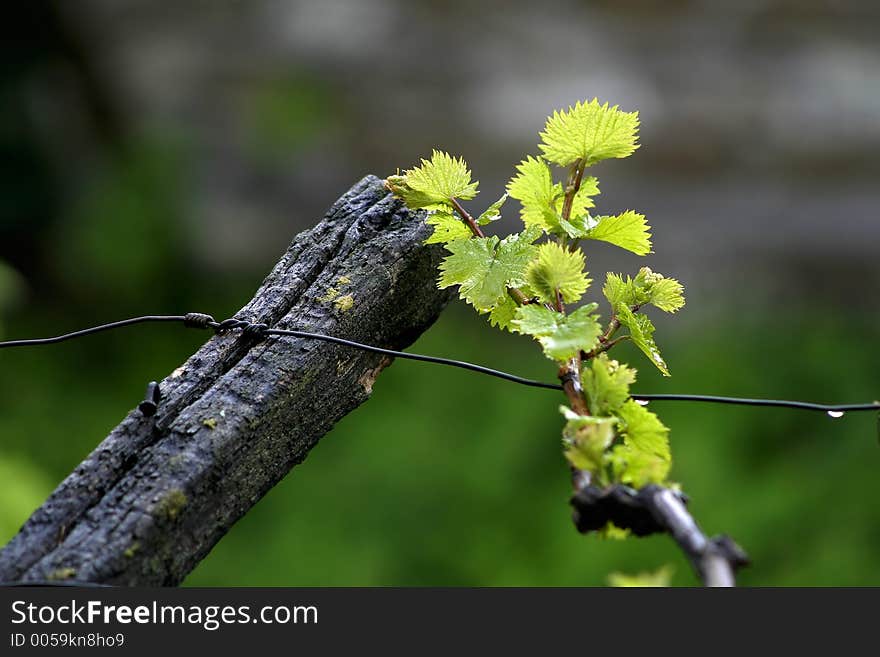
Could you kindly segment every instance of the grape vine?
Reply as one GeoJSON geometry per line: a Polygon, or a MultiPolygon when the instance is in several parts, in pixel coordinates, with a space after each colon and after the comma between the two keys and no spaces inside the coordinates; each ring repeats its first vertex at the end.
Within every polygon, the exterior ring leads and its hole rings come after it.
{"type": "MultiPolygon", "coordinates": [[[[477,196],[478,186],[464,160],[437,150],[413,168],[387,178],[386,186],[412,209],[422,209],[433,232],[426,242],[443,244],[448,254],[440,265],[439,288],[458,287],[459,296],[498,329],[533,337],[556,367],[569,404],[560,408],[565,422],[562,432],[563,452],[578,479],[603,487],[624,485],[639,489],[648,485],[671,486],[667,479],[671,464],[668,429],[655,414],[631,398],[629,391],[637,370],[610,357],[608,352],[623,340],[631,341],[665,377],[670,373],[654,339],[655,326],[644,312],[648,306],[672,314],[685,305],[682,284],[644,267],[631,277],[608,272],[601,290],[609,307],[607,324],[601,325],[598,302],[581,303],[593,284],[585,268],[587,259],[583,249],[592,240],[604,241],[643,257],[651,253],[651,230],[643,214],[630,210],[608,215],[594,212],[600,182],[586,173],[590,166],[609,158],[626,158],[638,149],[639,112],[626,112],[593,99],[553,112],[540,133],[539,154],[528,156],[519,163],[504,195],[475,217],[461,205],[477,196]],[[483,228],[498,220],[509,196],[519,201],[523,231],[503,237],[485,234],[483,228]],[[555,179],[553,167],[563,170],[562,181],[555,179]]],[[[600,531],[608,536],[624,532],[610,523],[600,531]]]]}

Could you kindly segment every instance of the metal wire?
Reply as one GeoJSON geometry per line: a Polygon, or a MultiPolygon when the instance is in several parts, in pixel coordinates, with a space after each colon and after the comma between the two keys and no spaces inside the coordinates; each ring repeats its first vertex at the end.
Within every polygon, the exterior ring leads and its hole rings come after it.
{"type": "Polygon", "coordinates": [[[632,398],[641,401],[680,401],[699,402],[766,407],[781,407],[805,410],[822,411],[828,413],[843,413],[849,411],[864,411],[871,410],[880,411],[880,402],[859,403],[831,405],[800,401],[743,398],[707,395],[669,394],[633,394],[632,398]]]}
{"type": "Polygon", "coordinates": [[[362,350],[404,359],[444,365],[468,370],[520,384],[526,386],[556,390],[562,390],[561,385],[532,380],[509,373],[468,362],[427,355],[392,350],[359,343],[336,337],[294,330],[268,329],[266,335],[280,335],[319,340],[354,347],[362,350]]]}
{"type": "MultiPolygon", "coordinates": [[[[231,330],[240,330],[257,338],[268,336],[283,336],[317,340],[346,346],[392,357],[460,368],[530,387],[554,390],[562,390],[562,385],[534,380],[469,362],[421,354],[392,350],[323,334],[303,331],[271,328],[266,325],[232,318],[217,323],[210,315],[199,313],[189,313],[185,315],[147,315],[105,324],[53,337],[0,342],[0,349],[5,348],[53,344],[109,330],[142,323],[179,322],[190,328],[212,329],[219,334],[231,330]]],[[[677,401],[739,405],[762,407],[780,407],[823,412],[833,414],[855,411],[880,411],[880,402],[840,404],[823,404],[792,400],[756,399],[709,395],[669,394],[633,394],[632,398],[641,402],[666,401],[677,401]]]]}
{"type": "Polygon", "coordinates": [[[137,324],[152,322],[184,322],[187,316],[151,315],[117,321],[53,337],[45,338],[16,340],[0,342],[0,348],[5,348],[54,344],[76,338],[82,337],[100,332],[137,324]]]}

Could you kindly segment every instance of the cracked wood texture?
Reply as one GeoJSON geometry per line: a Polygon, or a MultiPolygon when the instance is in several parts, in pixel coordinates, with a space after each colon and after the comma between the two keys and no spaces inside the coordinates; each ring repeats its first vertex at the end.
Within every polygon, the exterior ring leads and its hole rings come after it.
{"type": "MultiPolygon", "coordinates": [[[[391,359],[345,346],[291,337],[271,337],[259,342],[237,331],[213,337],[161,383],[162,401],[154,418],[133,410],[51,494],[0,554],[0,581],[73,581],[121,585],[177,585],[241,517],[307,455],[337,421],[369,398],[374,380],[391,359]]],[[[382,181],[369,175],[340,198],[317,226],[298,235],[251,300],[235,317],[279,328],[319,332],[393,349],[404,349],[435,321],[449,295],[435,288],[436,271],[443,249],[422,244],[431,230],[384,190],[382,181]]]]}

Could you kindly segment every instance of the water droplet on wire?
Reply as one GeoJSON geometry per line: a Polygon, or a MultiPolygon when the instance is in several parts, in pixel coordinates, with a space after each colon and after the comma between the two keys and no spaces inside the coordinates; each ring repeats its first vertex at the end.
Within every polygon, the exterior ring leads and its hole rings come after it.
{"type": "Polygon", "coordinates": [[[829,410],[827,413],[828,416],[835,419],[843,417],[845,413],[842,411],[829,410]]]}

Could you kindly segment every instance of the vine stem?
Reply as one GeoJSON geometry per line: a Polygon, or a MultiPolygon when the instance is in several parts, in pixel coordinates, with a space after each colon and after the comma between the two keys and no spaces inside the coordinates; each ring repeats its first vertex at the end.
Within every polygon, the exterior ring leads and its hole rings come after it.
{"type": "Polygon", "coordinates": [[[560,367],[558,374],[561,383],[572,410],[581,415],[586,416],[590,415],[583,392],[579,374],[579,358],[573,358],[567,363],[560,367]]]}
{"type": "Polygon", "coordinates": [[[612,315],[607,328],[603,335],[599,337],[600,344],[604,344],[608,342],[621,325],[616,313],[617,312],[612,311],[612,315]]]}
{"type": "MultiPolygon", "coordinates": [[[[566,395],[573,411],[586,417],[589,413],[580,378],[581,357],[579,355],[569,360],[567,364],[560,369],[558,375],[566,395]]],[[[561,212],[562,219],[567,222],[570,218],[574,198],[580,188],[585,167],[585,163],[581,158],[573,165],[565,191],[565,195],[561,212]]],[[[556,311],[565,314],[565,308],[560,291],[557,288],[555,301],[556,311]]],[[[573,470],[573,482],[576,488],[584,474],[573,470]]]]}
{"type": "Polygon", "coordinates": [[[608,351],[618,343],[631,339],[631,336],[627,335],[623,335],[611,340],[602,341],[600,338],[600,343],[593,349],[588,352],[581,352],[581,360],[589,360],[604,352],[608,351]]]}
{"type": "Polygon", "coordinates": [[[453,207],[462,219],[468,226],[474,235],[479,238],[484,238],[485,235],[471,214],[467,212],[456,198],[451,198],[450,200],[453,207]]]}
{"type": "Polygon", "coordinates": [[[562,210],[562,217],[565,221],[569,221],[573,205],[573,200],[581,186],[582,180],[586,165],[583,159],[579,159],[573,166],[567,187],[562,210]]]}
{"type": "Polygon", "coordinates": [[[748,564],[748,558],[744,551],[728,537],[721,536],[710,539],[702,532],[680,497],[668,488],[652,485],[643,489],[641,495],[654,518],[667,532],[679,546],[692,565],[705,587],[732,587],[736,585],[735,574],[738,568],[748,564]]]}
{"type": "Polygon", "coordinates": [[[590,485],[588,473],[575,472],[574,481],[581,484],[570,500],[574,510],[573,520],[578,531],[584,533],[599,530],[609,522],[638,536],[646,536],[657,533],[669,534],[690,562],[695,572],[706,587],[735,587],[735,571],[749,563],[748,555],[728,536],[707,537],[687,508],[687,498],[680,492],[655,484],[649,484],[638,490],[619,484],[608,486],[590,485]]]}
{"type": "MultiPolygon", "coordinates": [[[[592,358],[601,353],[607,351],[620,342],[632,337],[628,335],[622,336],[612,340],[612,337],[621,326],[620,320],[617,316],[616,312],[612,311],[611,319],[604,333],[599,338],[599,345],[588,353],[581,354],[584,359],[592,358]]],[[[640,310],[642,304],[637,304],[630,307],[631,312],[635,313],[640,310]]]]}

